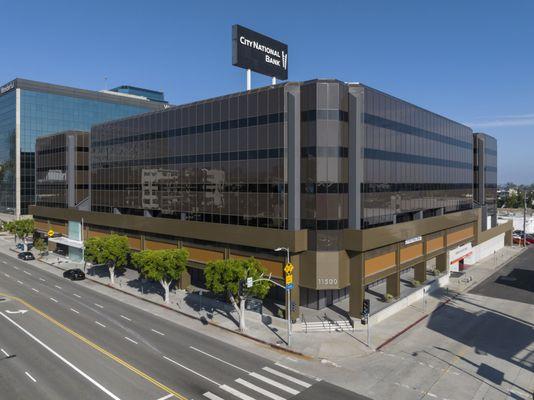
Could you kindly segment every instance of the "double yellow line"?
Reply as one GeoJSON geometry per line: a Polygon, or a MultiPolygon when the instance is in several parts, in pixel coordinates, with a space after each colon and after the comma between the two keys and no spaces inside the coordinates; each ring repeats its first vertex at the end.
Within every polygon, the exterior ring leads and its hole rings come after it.
{"type": "Polygon", "coordinates": [[[70,334],[94,349],[108,357],[154,385],[181,400],[187,400],[187,398],[174,390],[168,387],[152,377],[125,361],[78,333],[64,325],[47,314],[20,298],[13,296],[0,293],[0,296],[2,296],[19,302],[25,306],[43,317],[64,331],[70,334]]]}

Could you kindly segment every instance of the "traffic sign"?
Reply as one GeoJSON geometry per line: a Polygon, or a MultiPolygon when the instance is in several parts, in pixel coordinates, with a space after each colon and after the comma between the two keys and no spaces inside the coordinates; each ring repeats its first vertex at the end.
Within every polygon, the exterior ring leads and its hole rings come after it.
{"type": "Polygon", "coordinates": [[[292,274],[294,267],[291,263],[287,263],[289,264],[286,264],[284,268],[284,272],[287,274],[292,274]]]}
{"type": "Polygon", "coordinates": [[[253,286],[253,279],[252,277],[248,277],[246,282],[247,288],[249,288],[253,286]]]}
{"type": "Polygon", "coordinates": [[[48,237],[51,237],[49,238],[53,237],[55,232],[51,229],[48,231],[48,237]]]}
{"type": "Polygon", "coordinates": [[[294,288],[294,284],[292,283],[288,285],[286,285],[286,290],[289,290],[294,288]]]}

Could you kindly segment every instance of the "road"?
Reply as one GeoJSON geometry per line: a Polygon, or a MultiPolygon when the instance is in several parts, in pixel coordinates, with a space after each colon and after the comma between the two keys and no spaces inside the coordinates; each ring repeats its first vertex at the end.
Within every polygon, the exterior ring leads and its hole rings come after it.
{"type": "Polygon", "coordinates": [[[140,399],[242,399],[322,399],[330,397],[337,399],[359,399],[363,397],[305,374],[279,362],[274,362],[156,316],[91,290],[78,283],[63,279],[24,262],[0,253],[0,383],[2,399],[140,399]]]}

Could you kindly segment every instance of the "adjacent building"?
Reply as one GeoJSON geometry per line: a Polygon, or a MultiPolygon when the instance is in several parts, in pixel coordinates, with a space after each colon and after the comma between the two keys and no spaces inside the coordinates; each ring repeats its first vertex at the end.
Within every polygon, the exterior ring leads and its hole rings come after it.
{"type": "Polygon", "coordinates": [[[123,117],[160,109],[166,106],[162,93],[154,91],[130,87],[121,87],[108,91],[100,92],[73,88],[17,78],[0,87],[0,213],[8,213],[17,215],[27,214],[29,205],[35,203],[35,142],[37,137],[68,130],[89,131],[93,124],[123,117]]]}
{"type": "Polygon", "coordinates": [[[495,138],[483,133],[475,133],[474,138],[474,200],[476,204],[480,206],[482,211],[482,230],[497,226],[497,142],[495,138]]]}
{"type": "MultiPolygon", "coordinates": [[[[133,249],[155,249],[181,246],[190,252],[190,264],[180,283],[184,287],[190,283],[203,286],[203,267],[211,260],[255,256],[276,279],[283,279],[284,256],[272,250],[278,247],[289,247],[291,261],[295,266],[293,299],[301,306],[320,309],[349,297],[351,317],[360,317],[366,287],[385,280],[388,294],[400,296],[400,276],[410,270],[418,281],[426,281],[429,262],[442,272],[470,257],[472,248],[487,240],[496,238],[497,245],[511,239],[509,224],[483,230],[481,209],[474,199],[474,142],[472,130],[466,126],[364,85],[345,83],[335,80],[312,80],[270,86],[98,124],[92,127],[89,140],[90,188],[90,212],[69,208],[65,210],[39,205],[30,208],[40,229],[66,229],[68,222],[85,220],[84,237],[116,232],[127,235],[133,249]]],[[[274,289],[271,296],[283,299],[283,294],[274,289]]]]}

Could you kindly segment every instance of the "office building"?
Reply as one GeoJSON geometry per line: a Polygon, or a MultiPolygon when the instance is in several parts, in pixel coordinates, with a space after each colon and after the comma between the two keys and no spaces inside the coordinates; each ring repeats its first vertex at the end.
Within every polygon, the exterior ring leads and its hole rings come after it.
{"type": "MultiPolygon", "coordinates": [[[[410,270],[421,283],[427,279],[427,266],[430,262],[442,273],[471,255],[470,249],[491,238],[502,244],[511,238],[508,224],[481,232],[481,209],[473,201],[473,131],[466,126],[361,84],[349,84],[334,80],[315,80],[304,82],[288,82],[94,125],[90,134],[91,211],[36,206],[31,208],[40,229],[65,229],[69,221],[85,221],[85,237],[115,232],[127,235],[134,250],[182,246],[190,252],[190,265],[179,284],[184,288],[189,284],[204,285],[202,270],[210,260],[255,256],[275,279],[282,279],[284,257],[272,249],[287,246],[295,268],[293,298],[301,306],[320,309],[349,297],[351,317],[359,317],[366,288],[378,282],[386,282],[388,295],[400,297],[400,276],[410,270]]],[[[270,295],[283,299],[283,293],[275,291],[270,295]]]]}
{"type": "Polygon", "coordinates": [[[474,136],[474,197],[475,203],[481,207],[482,213],[482,229],[485,230],[497,225],[497,142],[495,138],[483,133],[476,133],[474,136]]]}
{"type": "Polygon", "coordinates": [[[163,108],[166,104],[160,100],[152,101],[147,97],[114,91],[98,92],[38,82],[18,78],[0,87],[0,213],[8,213],[18,215],[27,214],[28,205],[35,203],[35,142],[37,137],[68,130],[89,131],[93,124],[163,108]]]}

